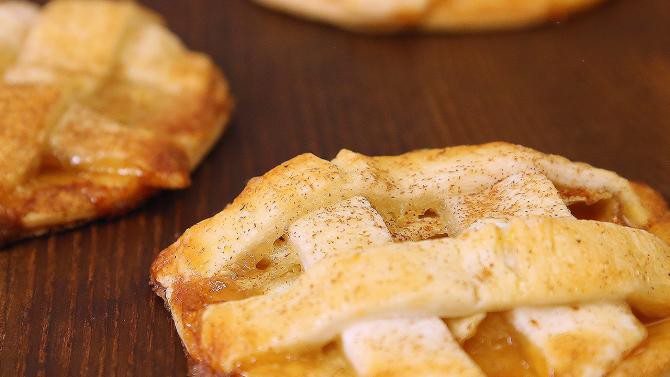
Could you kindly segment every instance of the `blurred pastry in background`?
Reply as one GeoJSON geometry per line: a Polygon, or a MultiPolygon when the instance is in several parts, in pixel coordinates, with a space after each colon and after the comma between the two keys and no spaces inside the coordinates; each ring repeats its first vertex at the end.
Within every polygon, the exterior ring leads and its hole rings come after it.
{"type": "Polygon", "coordinates": [[[66,0],[52,2],[41,8],[27,2],[0,2],[0,243],[74,225],[97,218],[121,213],[134,207],[159,189],[175,189],[188,187],[190,171],[195,168],[223,131],[232,108],[232,101],[225,78],[208,56],[187,50],[177,37],[168,30],[158,15],[131,2],[66,0]]]}
{"type": "Polygon", "coordinates": [[[476,31],[498,29],[513,29],[535,25],[554,20],[560,20],[573,13],[592,6],[604,0],[254,0],[259,3],[300,16],[332,24],[347,29],[371,32],[389,32],[410,29],[433,31],[476,31]]]}

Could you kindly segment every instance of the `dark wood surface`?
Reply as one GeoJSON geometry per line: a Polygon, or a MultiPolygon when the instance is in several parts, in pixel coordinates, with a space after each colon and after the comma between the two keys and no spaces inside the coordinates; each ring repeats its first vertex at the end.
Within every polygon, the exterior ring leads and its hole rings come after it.
{"type": "Polygon", "coordinates": [[[192,48],[210,53],[228,75],[239,105],[229,130],[195,174],[192,187],[181,192],[165,192],[127,216],[48,237],[27,241],[0,251],[0,375],[185,376],[186,361],[167,310],[148,286],[148,269],[156,254],[196,221],[215,214],[237,195],[247,180],[300,153],[309,152],[331,159],[341,147],[371,154],[394,154],[413,149],[502,140],[518,143],[618,171],[626,177],[649,183],[670,197],[670,2],[666,0],[616,0],[570,21],[527,31],[477,35],[408,35],[392,37],[359,36],[267,11],[242,0],[153,1],[147,4],[164,15],[172,29],[192,48]]]}

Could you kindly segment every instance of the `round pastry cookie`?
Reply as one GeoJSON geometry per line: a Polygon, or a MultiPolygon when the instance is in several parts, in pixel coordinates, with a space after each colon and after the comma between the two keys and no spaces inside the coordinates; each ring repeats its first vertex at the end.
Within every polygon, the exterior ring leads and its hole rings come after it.
{"type": "Polygon", "coordinates": [[[175,35],[171,33],[158,15],[132,2],[68,0],[52,1],[42,8],[27,2],[0,2],[0,244],[130,210],[159,189],[176,189],[188,186],[190,173],[223,132],[232,108],[232,99],[223,75],[207,55],[188,50],[175,35]]]}
{"type": "Polygon", "coordinates": [[[191,227],[153,262],[151,277],[157,293],[165,300],[192,364],[192,375],[353,377],[358,376],[573,376],[662,377],[670,371],[670,214],[663,198],[650,187],[630,182],[612,172],[505,142],[416,151],[397,156],[370,157],[343,149],[331,162],[305,153],[250,181],[242,193],[220,213],[191,227]]]}
{"type": "Polygon", "coordinates": [[[496,29],[514,29],[562,19],[573,13],[593,6],[604,0],[254,0],[258,3],[296,15],[332,24],[348,29],[383,32],[411,29],[434,31],[476,31],[496,29]]]}

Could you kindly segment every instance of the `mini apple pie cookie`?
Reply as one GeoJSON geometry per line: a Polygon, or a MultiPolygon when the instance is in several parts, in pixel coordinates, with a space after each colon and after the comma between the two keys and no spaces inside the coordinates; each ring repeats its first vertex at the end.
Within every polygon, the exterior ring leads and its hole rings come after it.
{"type": "Polygon", "coordinates": [[[189,51],[166,27],[157,15],[131,2],[65,0],[49,2],[42,10],[27,2],[0,2],[0,243],[40,233],[128,210],[159,189],[188,187],[190,173],[222,133],[230,112],[232,102],[223,75],[207,56],[189,51]]]}
{"type": "Polygon", "coordinates": [[[469,31],[518,28],[564,18],[568,15],[599,3],[604,0],[254,0],[259,3],[304,17],[336,25],[344,28],[367,31],[394,31],[406,29],[457,31],[469,31]]]}
{"type": "Polygon", "coordinates": [[[194,226],[158,256],[151,270],[157,293],[165,299],[193,365],[193,375],[294,376],[636,376],[659,377],[670,370],[670,221],[665,203],[652,189],[631,183],[613,173],[515,145],[494,143],[433,150],[421,150],[394,157],[369,157],[343,149],[330,163],[309,154],[299,156],[250,181],[239,197],[217,215],[194,226]]]}

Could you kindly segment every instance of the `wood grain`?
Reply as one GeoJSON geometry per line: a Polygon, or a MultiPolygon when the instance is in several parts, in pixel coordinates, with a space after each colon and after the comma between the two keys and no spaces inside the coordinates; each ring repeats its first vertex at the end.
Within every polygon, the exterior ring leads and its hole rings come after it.
{"type": "Polygon", "coordinates": [[[331,159],[341,147],[371,154],[396,154],[410,149],[504,140],[563,155],[617,171],[629,178],[650,183],[670,198],[670,3],[666,0],[617,0],[568,22],[525,31],[475,35],[406,35],[394,37],[356,35],[271,12],[241,0],[152,1],[147,1],[191,47],[211,54],[227,73],[239,104],[230,130],[195,174],[191,189],[163,193],[122,219],[103,221],[65,233],[24,242],[0,251],[0,375],[5,376],[115,376],[186,375],[186,365],[180,342],[165,308],[148,286],[149,265],[159,250],[174,241],[188,226],[219,211],[238,194],[247,180],[296,155],[308,151],[331,159]]]}

